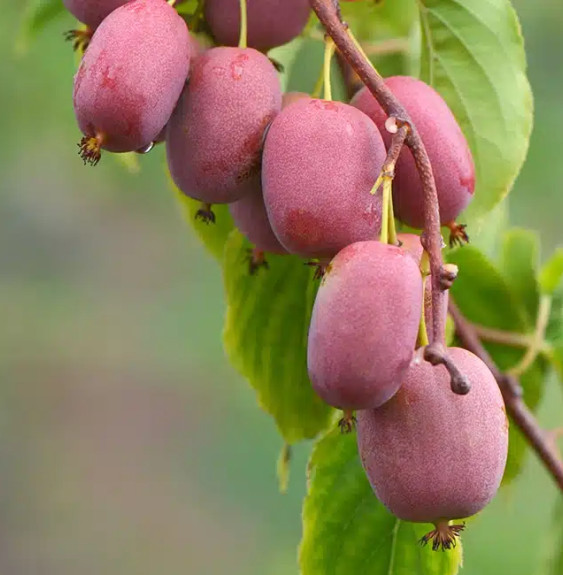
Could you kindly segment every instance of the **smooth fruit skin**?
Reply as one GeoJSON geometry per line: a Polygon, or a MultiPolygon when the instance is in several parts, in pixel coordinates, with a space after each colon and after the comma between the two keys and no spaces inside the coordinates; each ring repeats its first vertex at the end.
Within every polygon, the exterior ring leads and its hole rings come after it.
{"type": "Polygon", "coordinates": [[[266,252],[282,255],[288,253],[279,242],[272,230],[265,207],[261,189],[257,189],[236,202],[229,205],[229,210],[236,226],[257,249],[266,252]]]}
{"type": "Polygon", "coordinates": [[[471,382],[471,391],[466,395],[457,395],[451,391],[449,374],[442,365],[434,367],[417,356],[403,380],[401,388],[391,400],[378,409],[359,412],[357,416],[358,446],[363,466],[378,499],[398,518],[409,521],[437,523],[445,519],[459,519],[471,516],[485,507],[495,494],[500,484],[506,463],[508,444],[508,423],[502,397],[495,379],[484,363],[469,351],[459,348],[449,348],[450,356],[471,382]]]}
{"type": "Polygon", "coordinates": [[[62,0],[67,10],[81,22],[87,25],[92,29],[96,29],[103,20],[114,10],[130,1],[128,0],[62,0]]]}
{"type": "MultiPolygon", "coordinates": [[[[402,243],[401,248],[408,252],[415,260],[420,267],[422,255],[424,250],[419,236],[415,234],[405,233],[399,233],[397,236],[398,240],[402,243]]],[[[432,311],[433,307],[432,300],[432,286],[431,277],[429,276],[425,280],[424,301],[424,311],[427,335],[429,341],[433,341],[433,333],[432,311]]],[[[443,310],[444,326],[446,321],[448,310],[449,291],[445,291],[445,300],[443,310]]]]}
{"type": "MultiPolygon", "coordinates": [[[[247,0],[247,46],[263,51],[285,44],[300,34],[307,23],[311,12],[309,0],[247,0]]],[[[238,46],[240,31],[240,0],[205,0],[205,14],[206,20],[217,43],[229,46],[238,46]]]]}
{"type": "Polygon", "coordinates": [[[384,144],[374,124],[365,114],[346,104],[315,99],[303,99],[293,103],[283,110],[271,125],[266,138],[263,155],[262,184],[266,206],[273,231],[287,251],[308,258],[331,258],[342,249],[353,242],[378,238],[381,224],[381,194],[371,195],[370,191],[380,172],[385,156],[384,144]]]}
{"type": "Polygon", "coordinates": [[[102,148],[114,152],[132,151],[144,147],[156,139],[171,115],[188,75],[190,60],[189,35],[187,27],[175,10],[163,0],[133,0],[110,14],[97,29],[83,58],[74,81],[74,107],[79,127],[85,136],[93,137],[101,133],[103,137],[102,148]]]}
{"type": "Polygon", "coordinates": [[[413,356],[422,304],[422,284],[420,272],[413,258],[398,247],[374,241],[354,243],[341,251],[331,262],[316,296],[308,336],[308,371],[314,389],[325,402],[340,409],[367,409],[382,405],[396,393],[413,356]]]}
{"type": "MultiPolygon", "coordinates": [[[[466,140],[454,116],[444,100],[432,87],[417,79],[404,76],[396,76],[385,79],[386,85],[406,109],[417,128],[424,144],[431,162],[437,188],[441,223],[446,224],[455,220],[472,199],[475,185],[475,170],[471,153],[466,140]]],[[[404,146],[396,165],[393,192],[395,216],[411,227],[422,228],[424,224],[424,206],[422,185],[410,150],[404,146]]],[[[380,130],[386,145],[390,145],[392,136],[384,127],[387,116],[368,89],[363,87],[354,97],[351,103],[372,118],[380,130]]]]}
{"type": "Polygon", "coordinates": [[[189,83],[183,93],[170,121],[167,136],[167,152],[168,164],[175,183],[186,195],[208,203],[231,203],[260,188],[260,170],[264,131],[281,109],[281,90],[277,72],[266,56],[253,49],[222,47],[207,50],[194,60],[189,83]]]}

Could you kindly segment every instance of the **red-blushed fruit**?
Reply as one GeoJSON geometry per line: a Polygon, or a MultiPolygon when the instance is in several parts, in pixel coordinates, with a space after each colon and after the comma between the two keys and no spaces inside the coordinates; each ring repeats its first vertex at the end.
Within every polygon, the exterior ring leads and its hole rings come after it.
{"type": "Polygon", "coordinates": [[[262,184],[267,211],[274,232],[287,251],[308,258],[331,258],[342,249],[353,242],[378,238],[381,224],[381,194],[371,195],[370,191],[380,172],[386,154],[381,136],[372,121],[363,113],[347,104],[316,99],[302,99],[285,108],[273,122],[267,134],[263,153],[262,184]]]}
{"type": "MultiPolygon", "coordinates": [[[[247,0],[247,45],[262,51],[285,44],[300,34],[307,23],[311,12],[309,0],[247,0]]],[[[217,43],[230,46],[238,46],[240,31],[240,0],[205,0],[205,14],[206,20],[217,43]]]]}
{"type": "MultiPolygon", "coordinates": [[[[422,255],[424,250],[419,236],[415,234],[405,233],[399,233],[397,236],[398,240],[402,243],[401,248],[406,250],[415,260],[420,267],[422,255]]],[[[433,339],[432,305],[432,288],[431,277],[427,276],[425,283],[424,298],[424,311],[427,336],[430,342],[433,339]]],[[[449,291],[446,291],[443,311],[444,325],[447,317],[448,309],[449,291]]]]}
{"type": "Polygon", "coordinates": [[[170,121],[167,136],[167,154],[169,169],[176,184],[186,195],[208,203],[231,203],[260,188],[260,168],[264,131],[281,108],[281,91],[277,72],[266,56],[253,49],[221,47],[207,50],[193,61],[190,81],[183,93],[170,121]]]}
{"type": "Polygon", "coordinates": [[[132,151],[143,148],[155,140],[169,119],[187,78],[190,64],[189,34],[185,22],[165,0],[134,0],[112,12],[97,29],[83,58],[74,81],[74,109],[79,126],[84,135],[81,145],[83,159],[94,164],[100,159],[100,149],[116,152],[132,151]]]}
{"type": "Polygon", "coordinates": [[[314,389],[325,402],[340,409],[366,409],[376,407],[389,400],[397,391],[413,357],[422,305],[422,282],[420,272],[413,258],[400,248],[375,241],[353,243],[342,250],[330,263],[316,296],[308,335],[308,372],[314,389]]]}
{"type": "MultiPolygon", "coordinates": [[[[190,58],[194,58],[205,51],[207,47],[202,41],[193,34],[189,34],[190,46],[190,58]]],[[[161,143],[166,142],[167,124],[159,133],[153,142],[153,144],[157,144],[161,143]]],[[[177,4],[180,2],[176,2],[176,6],[177,4]]]]}
{"type": "MultiPolygon", "coordinates": [[[[475,171],[472,156],[466,140],[454,116],[441,96],[430,86],[419,80],[404,76],[395,76],[384,80],[387,86],[406,109],[417,128],[427,150],[432,166],[437,188],[441,223],[445,225],[453,221],[472,199],[475,183],[475,171]]],[[[422,185],[410,150],[404,147],[397,162],[393,184],[393,195],[395,216],[406,224],[416,228],[422,228],[424,224],[424,207],[422,185]]],[[[382,134],[386,146],[390,145],[392,136],[384,127],[387,116],[368,89],[363,87],[353,98],[351,104],[368,114],[375,122],[382,134]]]]}
{"type": "Polygon", "coordinates": [[[424,538],[424,542],[432,538],[434,548],[453,546],[459,526],[448,527],[449,520],[469,517],[484,508],[494,496],[501,482],[506,461],[508,444],[508,423],[502,397],[495,379],[485,364],[469,351],[459,348],[448,348],[449,355],[471,382],[471,391],[466,395],[457,395],[451,391],[449,374],[443,365],[433,366],[422,359],[419,351],[403,379],[399,391],[389,402],[377,409],[358,412],[357,417],[358,445],[362,463],[377,497],[395,516],[406,521],[435,523],[437,529],[424,538]]]}
{"type": "Polygon", "coordinates": [[[235,225],[256,248],[261,251],[277,254],[287,254],[286,250],[281,245],[272,230],[265,207],[261,189],[258,189],[248,194],[236,202],[230,204],[229,209],[234,221],[235,225]]]}
{"type": "Polygon", "coordinates": [[[81,22],[95,30],[103,20],[113,11],[130,0],[62,0],[67,10],[81,22]]]}

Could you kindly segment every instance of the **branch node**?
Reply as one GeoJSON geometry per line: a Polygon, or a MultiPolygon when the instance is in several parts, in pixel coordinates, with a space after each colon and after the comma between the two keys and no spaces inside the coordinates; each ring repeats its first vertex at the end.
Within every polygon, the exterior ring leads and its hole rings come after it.
{"type": "Polygon", "coordinates": [[[440,278],[440,288],[443,290],[447,290],[451,288],[458,274],[458,266],[454,264],[449,263],[443,265],[441,269],[440,278]]]}

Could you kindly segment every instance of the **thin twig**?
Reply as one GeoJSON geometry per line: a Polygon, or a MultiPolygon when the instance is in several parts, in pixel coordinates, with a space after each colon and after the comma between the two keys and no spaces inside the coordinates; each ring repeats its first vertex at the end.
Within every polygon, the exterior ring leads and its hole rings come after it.
{"type": "Polygon", "coordinates": [[[347,31],[347,25],[341,20],[338,0],[309,0],[312,7],[328,35],[332,38],[344,60],[351,66],[379,103],[390,118],[395,118],[399,125],[409,125],[409,131],[405,143],[411,150],[422,184],[424,200],[424,232],[422,238],[424,248],[429,253],[432,287],[432,317],[433,337],[430,345],[425,348],[425,359],[433,364],[444,364],[450,373],[452,380],[452,389],[458,393],[468,392],[468,381],[447,355],[445,344],[445,316],[443,310],[446,303],[444,291],[447,287],[444,282],[445,274],[441,252],[443,243],[440,228],[440,218],[437,191],[430,161],[420,135],[405,109],[395,97],[374,69],[369,61],[354,44],[347,31]]]}
{"type": "Polygon", "coordinates": [[[527,348],[526,352],[518,364],[508,370],[511,375],[518,377],[526,371],[532,364],[541,352],[549,319],[551,308],[551,295],[544,294],[540,298],[535,330],[532,339],[531,345],[527,348]]]}
{"type": "Polygon", "coordinates": [[[483,346],[473,326],[463,315],[450,296],[449,305],[449,310],[454,320],[456,333],[463,347],[475,354],[489,367],[498,384],[504,400],[506,408],[516,426],[520,429],[547,469],[559,487],[563,492],[563,462],[554,446],[549,434],[541,428],[535,418],[522,399],[522,390],[516,378],[510,375],[501,372],[483,346]]]}
{"type": "Polygon", "coordinates": [[[512,347],[523,348],[528,348],[532,343],[533,335],[506,331],[488,327],[480,324],[472,323],[472,327],[479,338],[483,340],[512,347]]]}

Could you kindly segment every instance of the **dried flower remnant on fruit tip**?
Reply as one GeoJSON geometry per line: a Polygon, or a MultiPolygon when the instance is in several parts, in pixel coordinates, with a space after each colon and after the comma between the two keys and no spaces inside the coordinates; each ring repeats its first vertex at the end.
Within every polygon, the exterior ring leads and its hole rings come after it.
{"type": "Polygon", "coordinates": [[[457,245],[461,246],[470,241],[466,230],[467,224],[460,224],[454,221],[453,221],[446,224],[450,231],[449,242],[449,246],[453,247],[457,245]]]}
{"type": "Polygon", "coordinates": [[[319,260],[312,260],[305,262],[305,265],[315,268],[314,272],[313,279],[318,280],[323,280],[326,274],[328,274],[330,270],[330,261],[321,259],[319,260]]]}
{"type": "Polygon", "coordinates": [[[76,29],[70,30],[64,33],[64,37],[66,41],[72,42],[73,50],[78,51],[85,52],[89,44],[93,34],[93,30],[89,27],[84,28],[86,29],[76,29]]]}
{"type": "Polygon", "coordinates": [[[212,223],[213,224],[217,221],[214,213],[212,210],[212,204],[208,203],[202,202],[200,207],[197,211],[195,215],[195,220],[201,220],[203,223],[208,224],[212,223]]]}
{"type": "Polygon", "coordinates": [[[420,544],[424,546],[430,541],[432,541],[432,548],[434,551],[443,550],[441,551],[449,550],[456,547],[458,538],[460,537],[460,533],[464,530],[466,524],[456,524],[450,525],[448,520],[442,520],[435,523],[435,529],[423,536],[419,541],[420,544]]]}
{"type": "Polygon", "coordinates": [[[343,412],[343,417],[339,420],[338,425],[342,434],[347,434],[352,432],[356,427],[357,420],[354,414],[353,410],[345,409],[343,412]]]}
{"type": "Polygon", "coordinates": [[[89,164],[92,166],[96,166],[101,158],[101,150],[104,140],[104,135],[97,132],[95,136],[84,136],[78,144],[79,149],[79,153],[84,163],[84,165],[89,164]]]}
{"type": "Polygon", "coordinates": [[[256,275],[260,268],[269,269],[269,265],[266,259],[264,251],[257,248],[248,248],[246,257],[248,264],[249,275],[256,275]]]}

